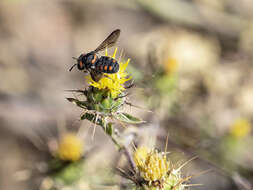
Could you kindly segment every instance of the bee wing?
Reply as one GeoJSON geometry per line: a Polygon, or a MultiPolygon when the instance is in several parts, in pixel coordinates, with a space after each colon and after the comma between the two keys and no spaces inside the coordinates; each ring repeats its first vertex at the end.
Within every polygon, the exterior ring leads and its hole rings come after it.
{"type": "Polygon", "coordinates": [[[100,45],[92,52],[96,53],[105,49],[106,48],[108,48],[114,46],[116,42],[120,35],[120,29],[118,29],[114,30],[100,45]]]}

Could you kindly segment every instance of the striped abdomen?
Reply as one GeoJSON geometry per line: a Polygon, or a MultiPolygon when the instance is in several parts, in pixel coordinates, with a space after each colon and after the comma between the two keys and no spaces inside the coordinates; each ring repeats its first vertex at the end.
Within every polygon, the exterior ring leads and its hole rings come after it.
{"type": "Polygon", "coordinates": [[[95,64],[95,69],[98,71],[105,73],[117,73],[119,70],[119,66],[118,62],[114,59],[110,57],[104,56],[102,56],[98,59],[97,60],[95,64]]]}

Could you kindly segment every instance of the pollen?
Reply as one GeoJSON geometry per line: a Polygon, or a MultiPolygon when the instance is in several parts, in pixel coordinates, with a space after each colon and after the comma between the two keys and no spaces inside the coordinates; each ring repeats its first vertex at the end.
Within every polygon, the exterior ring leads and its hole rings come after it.
{"type": "Polygon", "coordinates": [[[58,155],[61,160],[72,161],[76,161],[80,160],[83,154],[83,143],[81,139],[74,134],[70,133],[66,134],[60,139],[58,149],[58,155]]]}

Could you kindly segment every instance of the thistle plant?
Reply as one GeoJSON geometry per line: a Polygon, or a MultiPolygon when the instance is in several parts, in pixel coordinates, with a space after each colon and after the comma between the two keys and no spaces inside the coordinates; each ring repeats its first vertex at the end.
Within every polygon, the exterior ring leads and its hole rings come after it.
{"type": "Polygon", "coordinates": [[[170,162],[167,156],[168,152],[161,152],[154,148],[149,148],[145,146],[140,146],[142,147],[135,148],[133,154],[133,165],[131,165],[132,169],[130,172],[127,172],[122,169],[118,168],[118,170],[122,176],[132,181],[136,185],[132,188],[135,190],[183,190],[187,187],[194,186],[200,184],[187,184],[187,182],[194,176],[182,177],[182,173],[181,169],[188,163],[195,158],[191,159],[180,166],[176,168],[171,161],[170,162]]]}
{"type": "MultiPolygon", "coordinates": [[[[115,135],[114,124],[117,120],[120,124],[124,123],[133,124],[137,124],[145,122],[140,119],[127,113],[121,111],[124,105],[130,105],[132,104],[125,99],[127,95],[126,90],[130,86],[126,86],[126,82],[131,80],[131,78],[126,71],[126,69],[130,61],[130,58],[126,61],[119,61],[119,71],[114,74],[108,74],[104,73],[104,76],[98,81],[94,81],[91,76],[86,76],[86,81],[89,85],[87,89],[83,90],[75,90],[73,91],[79,93],[83,96],[83,100],[75,98],[67,98],[67,100],[73,103],[77,106],[82,109],[83,112],[80,118],[82,120],[88,120],[94,124],[94,132],[97,125],[102,127],[103,130],[111,137],[113,141],[118,147],[118,148],[122,148],[122,146],[117,139],[117,135],[115,135]]],[[[115,59],[117,51],[116,47],[112,56],[108,55],[107,49],[105,52],[105,55],[115,59]]]]}
{"type": "Polygon", "coordinates": [[[141,148],[137,148],[134,154],[134,159],[137,169],[136,175],[139,176],[136,178],[140,181],[138,184],[137,188],[140,189],[155,189],[160,188],[158,189],[173,190],[183,190],[185,186],[184,182],[188,181],[191,177],[182,178],[181,173],[181,167],[180,167],[176,169],[168,159],[167,160],[166,152],[159,152],[158,150],[154,149],[150,149],[146,147],[139,147],[141,148]]]}
{"type": "MultiPolygon", "coordinates": [[[[87,149],[85,146],[83,135],[79,136],[80,132],[69,131],[65,128],[64,131],[60,130],[55,133],[52,131],[47,131],[52,133],[35,133],[34,136],[27,136],[28,140],[33,144],[40,156],[40,161],[32,165],[32,167],[28,170],[31,174],[30,178],[35,179],[36,182],[39,182],[39,190],[55,190],[62,189],[66,187],[71,187],[79,185],[81,181],[84,181],[85,170],[83,169],[85,164],[85,159],[91,155],[87,149]]],[[[88,183],[87,179],[84,183],[88,183]]]]}
{"type": "Polygon", "coordinates": [[[80,180],[83,174],[83,166],[85,154],[84,141],[78,135],[72,132],[66,132],[59,137],[57,141],[56,147],[50,151],[51,158],[48,162],[48,169],[46,177],[43,181],[41,188],[42,189],[61,189],[62,187],[72,185],[80,180]],[[51,181],[51,185],[46,188],[44,184],[49,181],[51,181]]]}
{"type": "MultiPolygon", "coordinates": [[[[108,74],[104,73],[104,76],[98,81],[94,81],[91,76],[86,76],[86,81],[89,85],[87,89],[83,90],[75,90],[73,91],[82,95],[83,99],[71,98],[66,99],[82,109],[83,112],[80,117],[81,120],[88,120],[94,124],[94,132],[96,125],[101,126],[104,132],[111,137],[112,140],[119,149],[120,150],[124,150],[128,159],[133,172],[129,174],[123,170],[119,169],[119,171],[122,175],[124,177],[131,180],[135,185],[134,189],[145,190],[149,189],[152,190],[156,189],[173,190],[183,190],[187,185],[183,184],[192,177],[181,178],[181,169],[183,166],[175,169],[170,161],[168,161],[166,152],[160,152],[155,149],[150,149],[146,147],[142,147],[135,149],[133,156],[125,146],[120,139],[120,135],[115,132],[114,126],[115,122],[130,124],[139,124],[143,122],[141,119],[121,111],[123,106],[131,104],[126,101],[127,89],[126,82],[131,80],[131,78],[126,71],[126,69],[131,59],[119,63],[120,67],[118,72],[114,74],[108,74]]],[[[111,57],[115,59],[117,51],[117,47],[111,57]]],[[[106,49],[105,56],[109,56],[106,49]]]]}
{"type": "Polygon", "coordinates": [[[249,146],[253,143],[250,139],[250,134],[252,130],[252,125],[249,119],[245,117],[242,118],[238,118],[236,119],[231,123],[229,131],[225,134],[221,140],[218,151],[219,151],[219,162],[222,163],[223,168],[232,173],[233,172],[239,168],[242,167],[245,162],[243,163],[238,162],[238,160],[242,160],[247,157],[246,155],[250,154],[248,149],[243,148],[249,146]]]}

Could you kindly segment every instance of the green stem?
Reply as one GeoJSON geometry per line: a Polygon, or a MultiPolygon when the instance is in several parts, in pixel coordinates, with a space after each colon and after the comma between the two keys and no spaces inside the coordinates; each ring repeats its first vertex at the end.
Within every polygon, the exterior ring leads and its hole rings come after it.
{"type": "Polygon", "coordinates": [[[116,137],[115,136],[113,129],[112,123],[107,123],[106,121],[106,117],[101,117],[101,119],[95,119],[96,116],[92,114],[88,113],[87,113],[83,115],[81,119],[83,120],[86,119],[97,125],[99,125],[108,136],[110,136],[110,137],[112,141],[116,146],[118,149],[118,151],[124,151],[124,153],[126,156],[130,164],[134,172],[135,170],[135,164],[130,153],[126,147],[120,143],[116,137]]]}
{"type": "Polygon", "coordinates": [[[120,151],[123,147],[121,146],[123,145],[120,145],[116,139],[116,137],[115,139],[112,135],[111,138],[113,142],[117,147],[120,151]]]}
{"type": "Polygon", "coordinates": [[[100,125],[103,129],[106,134],[111,137],[111,139],[115,145],[116,145],[119,150],[121,150],[123,147],[114,136],[113,130],[111,133],[108,133],[107,129],[109,126],[112,130],[113,129],[112,126],[112,124],[107,126],[107,123],[105,122],[105,118],[102,118],[100,124],[102,125],[100,125]]]}

